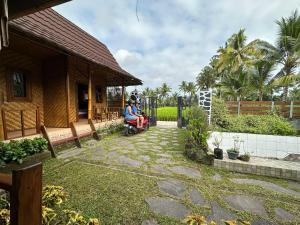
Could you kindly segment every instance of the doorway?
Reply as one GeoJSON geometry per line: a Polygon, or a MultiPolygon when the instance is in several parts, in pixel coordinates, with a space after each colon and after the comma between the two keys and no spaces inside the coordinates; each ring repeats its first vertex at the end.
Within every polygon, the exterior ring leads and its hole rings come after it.
{"type": "Polygon", "coordinates": [[[77,88],[78,102],[78,119],[87,119],[88,117],[88,85],[84,84],[77,84],[77,88]]]}

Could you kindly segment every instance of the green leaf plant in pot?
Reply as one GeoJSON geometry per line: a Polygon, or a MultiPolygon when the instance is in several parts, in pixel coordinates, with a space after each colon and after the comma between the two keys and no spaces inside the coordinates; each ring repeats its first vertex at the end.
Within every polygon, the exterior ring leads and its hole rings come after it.
{"type": "Polygon", "coordinates": [[[233,138],[234,142],[234,147],[230,149],[227,150],[228,158],[234,160],[236,160],[239,154],[239,150],[240,150],[241,143],[243,143],[243,139],[242,141],[238,136],[234,136],[233,138]]]}
{"type": "Polygon", "coordinates": [[[222,161],[223,157],[223,151],[220,147],[220,145],[222,141],[222,136],[219,137],[215,136],[214,138],[214,142],[212,144],[215,146],[214,151],[214,157],[217,159],[221,159],[222,161]]]}

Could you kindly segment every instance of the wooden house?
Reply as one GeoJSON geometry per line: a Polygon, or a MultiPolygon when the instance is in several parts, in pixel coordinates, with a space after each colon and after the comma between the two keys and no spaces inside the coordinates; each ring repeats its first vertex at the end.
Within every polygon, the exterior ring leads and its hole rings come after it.
{"type": "MultiPolygon", "coordinates": [[[[106,46],[53,10],[46,9],[41,11],[11,20],[8,27],[10,43],[9,47],[0,50],[0,140],[29,135],[39,132],[40,126],[63,128],[69,127],[71,122],[76,122],[83,118],[93,119],[95,113],[95,109],[107,107],[106,88],[116,86],[122,87],[123,103],[124,101],[124,86],[141,85],[141,81],[121,68],[106,46]]],[[[115,107],[123,107],[122,103],[115,107]]]]}

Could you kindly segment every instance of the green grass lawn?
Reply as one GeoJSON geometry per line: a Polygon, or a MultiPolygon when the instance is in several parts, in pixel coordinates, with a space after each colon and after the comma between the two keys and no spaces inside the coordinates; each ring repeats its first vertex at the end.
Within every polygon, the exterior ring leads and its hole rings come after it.
{"type": "MultiPolygon", "coordinates": [[[[260,187],[251,185],[235,184],[230,181],[231,178],[250,178],[268,181],[289,188],[287,181],[283,180],[251,175],[246,175],[220,170],[188,160],[182,153],[184,148],[183,135],[183,130],[173,129],[150,128],[147,132],[130,137],[115,135],[107,137],[99,142],[87,141],[81,150],[76,149],[69,149],[60,153],[58,159],[52,159],[44,162],[44,185],[51,184],[63,186],[69,194],[68,201],[60,207],[73,209],[88,217],[97,217],[102,221],[101,225],[140,225],[144,220],[153,218],[161,225],[181,225],[181,221],[154,214],[146,203],[144,198],[151,197],[168,197],[165,193],[160,192],[156,182],[160,180],[170,178],[179,180],[185,183],[187,189],[184,197],[177,200],[191,209],[193,213],[208,216],[210,212],[209,206],[195,206],[189,197],[190,192],[194,187],[201,192],[207,201],[215,202],[235,213],[241,219],[251,220],[258,217],[244,211],[235,211],[226,204],[223,198],[228,195],[237,195],[242,194],[255,197],[263,200],[269,217],[265,219],[275,221],[274,208],[279,207],[286,209],[296,215],[299,222],[300,216],[300,208],[299,199],[286,195],[267,190],[260,187]],[[183,166],[196,169],[201,172],[201,178],[196,179],[172,172],[168,175],[153,171],[153,166],[158,165],[157,159],[166,158],[172,160],[173,164],[158,164],[168,171],[174,166],[183,166]],[[123,164],[117,159],[121,157],[126,157],[143,163],[137,167],[123,164]],[[216,182],[211,177],[218,173],[223,179],[216,182]],[[70,152],[69,157],[60,157],[68,151],[70,152]],[[147,155],[148,160],[141,160],[147,155]]],[[[281,223],[275,220],[279,224],[285,225],[294,223],[281,223]]]]}

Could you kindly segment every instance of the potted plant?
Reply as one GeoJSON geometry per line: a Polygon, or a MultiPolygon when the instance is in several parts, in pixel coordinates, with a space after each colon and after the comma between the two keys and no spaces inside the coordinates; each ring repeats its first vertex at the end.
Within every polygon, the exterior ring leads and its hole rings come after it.
{"type": "Polygon", "coordinates": [[[241,143],[243,143],[243,140],[239,140],[241,139],[237,136],[235,136],[233,137],[234,143],[234,147],[230,149],[227,150],[228,158],[231,159],[236,160],[239,154],[239,150],[240,150],[241,143]]]}
{"type": "Polygon", "coordinates": [[[234,160],[236,160],[239,154],[239,150],[235,149],[236,148],[232,148],[227,150],[228,158],[234,160]]]}
{"type": "Polygon", "coordinates": [[[214,151],[214,157],[217,159],[223,159],[223,151],[220,147],[220,145],[222,141],[222,137],[219,138],[215,136],[214,139],[213,145],[215,146],[214,151]]]}
{"type": "Polygon", "coordinates": [[[251,158],[250,153],[245,152],[247,153],[244,154],[239,156],[238,159],[242,161],[249,162],[250,160],[250,156],[251,158]]]}

